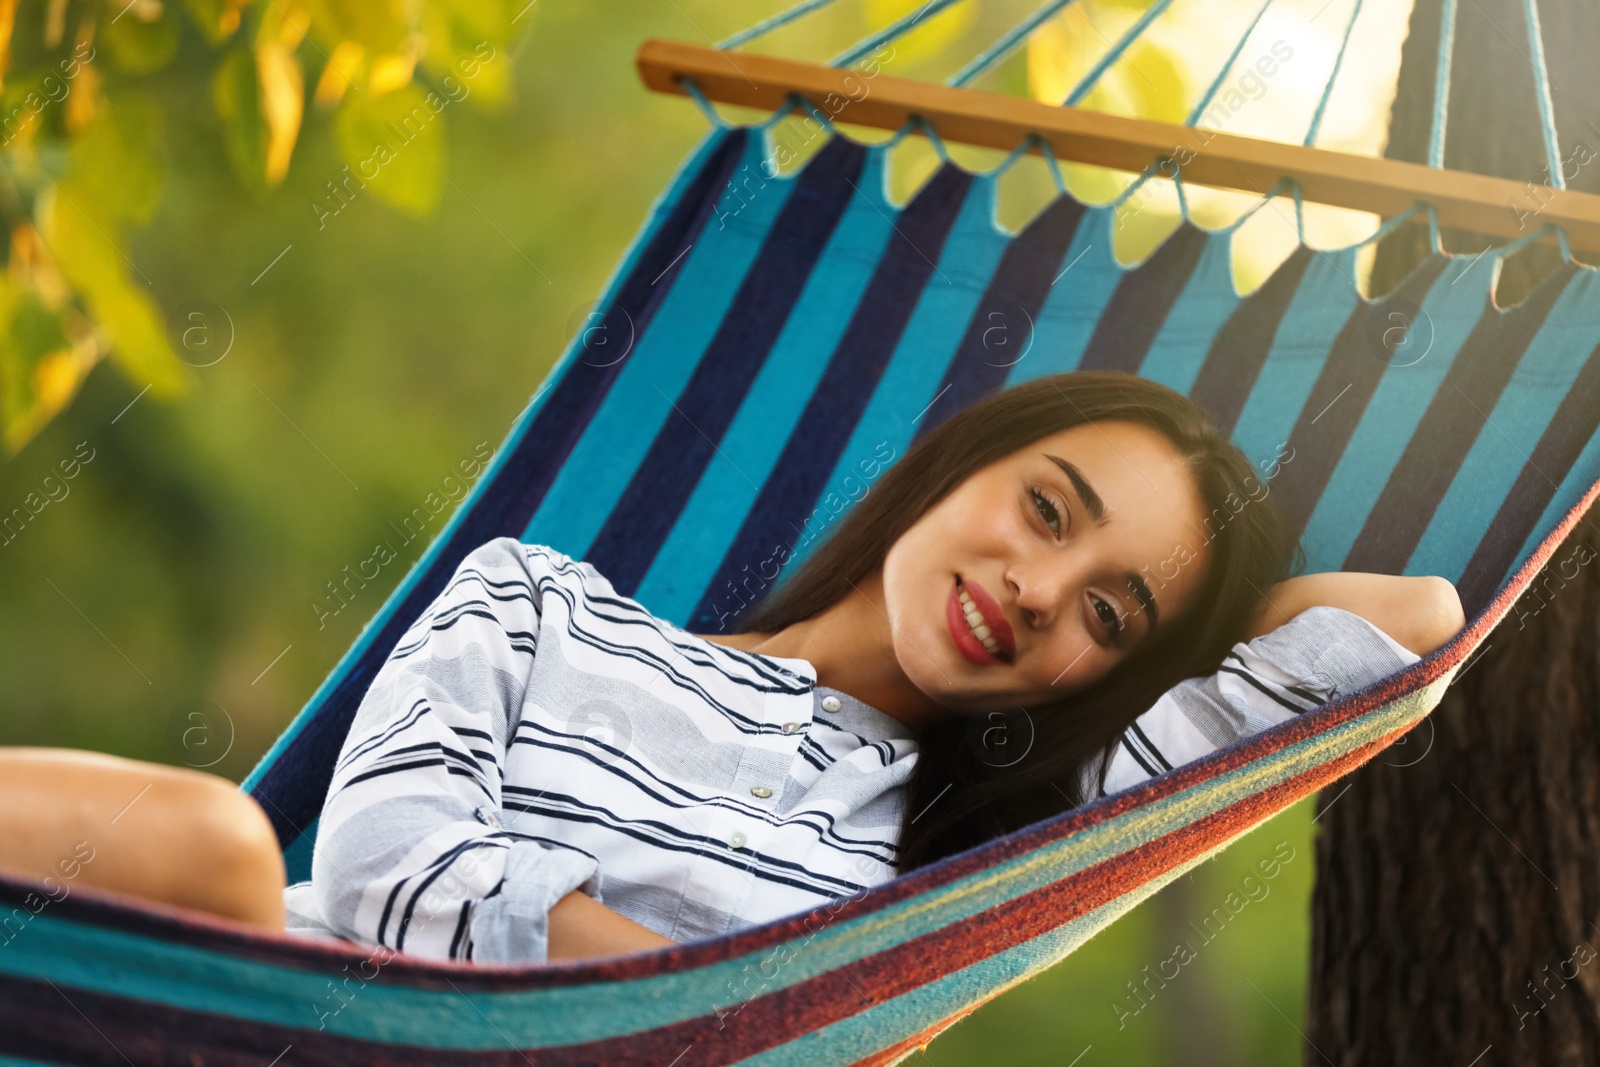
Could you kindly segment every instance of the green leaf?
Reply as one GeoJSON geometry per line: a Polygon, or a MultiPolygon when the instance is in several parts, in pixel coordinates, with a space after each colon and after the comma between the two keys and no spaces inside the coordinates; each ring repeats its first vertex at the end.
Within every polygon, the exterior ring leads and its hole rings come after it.
{"type": "Polygon", "coordinates": [[[123,91],[108,108],[103,106],[92,122],[73,140],[71,151],[72,173],[95,205],[114,215],[142,225],[149,221],[160,198],[163,183],[162,136],[162,113],[148,97],[123,91]]]}
{"type": "Polygon", "coordinates": [[[108,334],[113,356],[134,381],[149,383],[156,395],[180,392],[187,386],[187,372],[170,349],[159,313],[149,296],[129,281],[125,255],[112,241],[114,221],[95,209],[86,189],[68,180],[55,188],[43,205],[40,231],[63,276],[80,295],[97,325],[108,334]]]}
{"type": "Polygon", "coordinates": [[[150,73],[166,65],[176,53],[179,42],[179,30],[171,5],[164,5],[160,16],[149,22],[142,21],[133,10],[124,9],[122,15],[111,18],[101,29],[101,38],[110,54],[113,65],[124,72],[137,74],[150,73]]]}
{"type": "Polygon", "coordinates": [[[238,180],[245,189],[258,197],[264,197],[270,188],[266,180],[266,163],[270,132],[262,115],[260,92],[255,57],[249,49],[241,47],[231,51],[218,66],[213,85],[214,104],[223,122],[223,139],[227,158],[238,180]]]}
{"type": "Polygon", "coordinates": [[[367,93],[348,93],[336,119],[339,145],[358,186],[411,216],[422,216],[436,208],[444,183],[443,110],[450,105],[449,98],[409,85],[375,98],[367,93]]]}

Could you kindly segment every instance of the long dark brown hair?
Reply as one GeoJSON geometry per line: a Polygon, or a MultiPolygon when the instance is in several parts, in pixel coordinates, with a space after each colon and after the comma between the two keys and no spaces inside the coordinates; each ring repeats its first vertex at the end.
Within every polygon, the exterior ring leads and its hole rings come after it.
{"type": "Polygon", "coordinates": [[[950,417],[910,448],[842,518],[797,569],[739,617],[735,630],[772,633],[830,608],[879,567],[899,536],[970,475],[1040,439],[1077,425],[1118,419],[1160,431],[1185,459],[1206,506],[1210,556],[1194,606],[1158,628],[1150,640],[1095,683],[1061,699],[996,717],[954,715],[918,733],[919,757],[910,781],[898,848],[898,872],[904,873],[1082,804],[1099,793],[1084,786],[1084,768],[1098,758],[1101,772],[1124,728],[1184,678],[1214,673],[1234,643],[1244,636],[1268,588],[1305,565],[1296,538],[1246,457],[1220,433],[1211,417],[1188,398],[1158,383],[1120,372],[1080,371],[1038,378],[989,396],[950,417]]]}

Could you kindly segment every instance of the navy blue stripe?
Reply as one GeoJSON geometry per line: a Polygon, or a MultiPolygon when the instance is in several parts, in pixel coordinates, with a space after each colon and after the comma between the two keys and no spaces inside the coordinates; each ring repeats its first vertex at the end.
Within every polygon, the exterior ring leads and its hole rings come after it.
{"type": "Polygon", "coordinates": [[[585,556],[625,596],[637,589],[684,507],[782,331],[849,204],[865,164],[869,147],[836,135],[805,165],[715,334],[649,448],[585,556]]]}
{"type": "Polygon", "coordinates": [[[1312,256],[1318,253],[1300,244],[1260,287],[1243,300],[1235,309],[1212,342],[1190,392],[1190,397],[1213,416],[1224,437],[1230,437],[1270,352],[1283,317],[1294,298],[1312,256]]]}
{"type": "Polygon", "coordinates": [[[1502,312],[1486,299],[1483,313],[1449,367],[1364,524],[1343,565],[1342,569],[1397,574],[1403,571],[1441,501],[1526,350],[1577,267],[1568,263],[1549,274],[1522,303],[1502,312]]]}
{"type": "Polygon", "coordinates": [[[948,162],[901,209],[884,252],[823,373],[748,514],[684,628],[699,633],[733,633],[737,624],[717,611],[718,592],[751,561],[768,557],[775,545],[792,545],[836,466],[921,297],[969,192],[973,175],[948,162]]]}
{"type": "Polygon", "coordinates": [[[1505,498],[1457,584],[1464,610],[1469,618],[1487,606],[1517,560],[1518,553],[1558,489],[1559,481],[1573,468],[1585,447],[1600,428],[1600,347],[1595,348],[1579,372],[1505,498]]]}
{"type": "Polygon", "coordinates": [[[1136,373],[1191,276],[1211,235],[1185,221],[1144,263],[1124,273],[1101,315],[1079,363],[1080,370],[1113,370],[1136,373]]]}
{"type": "Polygon", "coordinates": [[[1399,303],[1419,306],[1450,259],[1436,254],[1418,264],[1392,293],[1376,302],[1359,301],[1338,334],[1289,438],[1296,460],[1282,468],[1277,479],[1279,502],[1296,535],[1302,535],[1388,364],[1369,326],[1387,321],[1382,317],[1399,303]]]}
{"type": "Polygon", "coordinates": [[[940,390],[917,426],[911,441],[913,445],[949,417],[1003,387],[1014,367],[1034,341],[1033,327],[1047,299],[1063,259],[1087,209],[1071,196],[1060,196],[1034,218],[1006,247],[948,364],[940,390]]]}
{"type": "MultiPolygon", "coordinates": [[[[359,703],[394,645],[431,602],[469,551],[498,536],[517,536],[524,528],[620,371],[620,362],[602,367],[577,358],[568,363],[492,486],[479,497],[433,563],[371,641],[357,663],[338,681],[314,716],[265,772],[252,791],[273,824],[281,845],[288,848],[318,817],[337,758],[359,703]]],[[[721,131],[722,140],[714,147],[639,256],[605,313],[629,320],[640,333],[646,329],[683,267],[674,262],[713,217],[716,201],[744,154],[748,131],[742,126],[721,131]]]]}

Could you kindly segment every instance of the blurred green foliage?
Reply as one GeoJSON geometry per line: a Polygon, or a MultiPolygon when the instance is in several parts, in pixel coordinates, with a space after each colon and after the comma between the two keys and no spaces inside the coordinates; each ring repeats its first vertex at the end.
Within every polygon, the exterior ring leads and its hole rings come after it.
{"type": "MultiPolygon", "coordinates": [[[[27,446],[0,467],[0,516],[27,516],[0,529],[0,744],[64,745],[201,768],[241,780],[300,708],[447,519],[452,503],[337,615],[327,613],[327,584],[365,559],[454,472],[500,441],[586,315],[650,208],[707,125],[690,101],[645,93],[633,70],[633,51],[646,36],[715,41],[787,5],[775,0],[735,13],[710,0],[631,5],[626,23],[599,5],[427,1],[408,30],[428,41],[413,63],[395,2],[235,5],[230,0],[94,5],[49,2],[18,13],[3,98],[14,109],[54,71],[57,98],[27,121],[26,144],[0,146],[0,201],[12,243],[0,294],[0,386],[8,441],[27,446]],[[306,84],[292,142],[279,81],[306,84]],[[60,65],[88,40],[72,80],[60,65]],[[388,159],[370,142],[392,123],[388,159]]],[[[978,1009],[926,1049],[936,1067],[1001,1064],[1299,1063],[1311,868],[1309,807],[1303,804],[1173,884],[1056,967],[978,1009]],[[1123,1028],[1113,1007],[1147,966],[1170,957],[1174,924],[1200,921],[1280,839],[1299,851],[1280,876],[1123,1028]]],[[[939,78],[1012,19],[998,5],[958,4],[977,13],[898,52],[890,73],[939,78]],[[955,29],[966,35],[944,68],[932,65],[955,29]]],[[[864,33],[862,10],[843,5],[774,37],[771,50],[814,57],[835,54],[864,33]]],[[[1006,189],[1032,184],[1031,205],[1002,203],[1002,219],[1015,229],[1053,189],[1042,166],[1011,171],[1006,189]]],[[[1025,92],[1021,57],[993,73],[991,87],[1025,92]]],[[[906,170],[893,175],[897,200],[915,186],[906,170]]],[[[960,153],[974,165],[993,166],[1003,154],[960,153]]],[[[880,2],[869,15],[880,21],[907,8],[880,2]]]]}
{"type": "Polygon", "coordinates": [[[112,1],[108,3],[55,0],[24,6],[0,0],[0,217],[11,245],[0,294],[0,440],[9,453],[18,450],[71,400],[93,366],[105,355],[157,399],[182,394],[195,383],[168,340],[150,282],[126,252],[127,230],[150,222],[164,185],[168,107],[149,91],[176,60],[192,92],[208,79],[224,153],[239,185],[259,203],[286,180],[307,106],[307,66],[316,74],[315,101],[337,111],[337,140],[347,167],[328,182],[335,201],[369,185],[373,196],[411,214],[427,213],[440,201],[444,169],[444,109],[460,99],[492,110],[507,103],[511,64],[499,55],[516,15],[504,0],[266,0],[112,1]]]}

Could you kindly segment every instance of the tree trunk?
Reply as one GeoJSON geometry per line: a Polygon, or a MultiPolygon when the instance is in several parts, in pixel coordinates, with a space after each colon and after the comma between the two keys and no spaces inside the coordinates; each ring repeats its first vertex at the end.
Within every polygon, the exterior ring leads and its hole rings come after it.
{"type": "MultiPolygon", "coordinates": [[[[1600,713],[1600,562],[1600,513],[1590,513],[1462,673],[1429,719],[1370,765],[1322,792],[1319,805],[1306,1065],[1490,1064],[1589,1065],[1600,1061],[1600,713]]],[[[1545,184],[1546,172],[1522,0],[1466,0],[1458,9],[1445,162],[1448,167],[1545,184]]],[[[1566,169],[1569,188],[1600,190],[1600,77],[1591,53],[1600,36],[1600,8],[1572,0],[1543,0],[1539,5],[1561,157],[1588,163],[1566,169]]],[[[1426,162],[1441,0],[1418,0],[1410,21],[1386,155],[1426,162]]],[[[1404,227],[1382,243],[1373,273],[1373,293],[1388,292],[1426,252],[1426,227],[1404,227]]],[[[1555,248],[1538,245],[1505,261],[1495,297],[1502,307],[1516,302],[1559,261],[1555,248]]],[[[1471,256],[1499,239],[1446,232],[1446,249],[1471,256]]],[[[1523,210],[1538,205],[1533,190],[1523,210]]]]}

